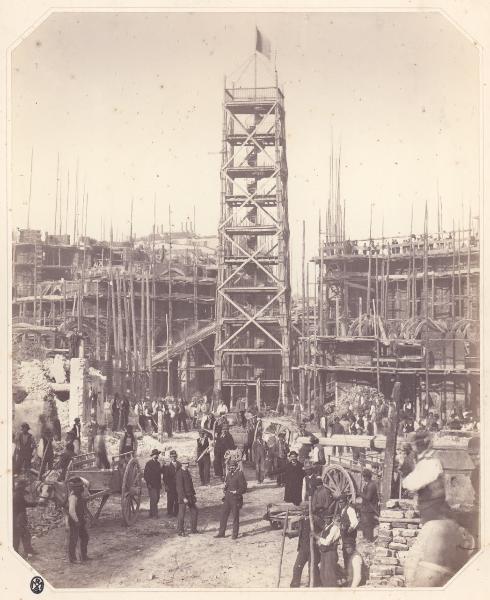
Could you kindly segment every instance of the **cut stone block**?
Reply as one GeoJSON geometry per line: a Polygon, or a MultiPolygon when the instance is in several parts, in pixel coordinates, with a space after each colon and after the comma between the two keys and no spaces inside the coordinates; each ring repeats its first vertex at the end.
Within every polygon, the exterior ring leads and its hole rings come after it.
{"type": "Polygon", "coordinates": [[[417,530],[411,529],[406,529],[408,530],[403,530],[401,534],[404,537],[412,538],[417,536],[418,534],[417,530]]]}
{"type": "Polygon", "coordinates": [[[381,517],[395,520],[398,519],[403,519],[405,515],[403,511],[397,510],[382,510],[380,514],[381,517]]]}
{"type": "Polygon", "coordinates": [[[396,550],[407,551],[408,549],[408,544],[398,543],[393,542],[388,545],[389,549],[396,550]]]}

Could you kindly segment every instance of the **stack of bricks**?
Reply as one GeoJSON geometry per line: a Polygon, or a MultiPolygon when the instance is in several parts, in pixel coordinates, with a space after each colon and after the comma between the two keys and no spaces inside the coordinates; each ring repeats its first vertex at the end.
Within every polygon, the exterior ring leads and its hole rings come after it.
{"type": "Polygon", "coordinates": [[[421,526],[419,516],[414,506],[414,500],[389,500],[384,510],[380,512],[378,535],[375,545],[375,552],[371,560],[368,585],[377,586],[404,587],[405,583],[403,566],[408,551],[417,538],[421,526]]]}

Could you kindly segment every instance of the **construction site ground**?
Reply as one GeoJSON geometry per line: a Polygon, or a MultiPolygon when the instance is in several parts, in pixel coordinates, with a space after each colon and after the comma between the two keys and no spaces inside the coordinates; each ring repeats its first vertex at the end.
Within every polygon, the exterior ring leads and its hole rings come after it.
{"type": "MultiPolygon", "coordinates": [[[[39,552],[29,562],[55,588],[87,588],[128,587],[151,588],[165,587],[186,588],[276,588],[282,537],[282,530],[272,530],[268,521],[263,519],[268,503],[282,503],[284,490],[268,479],[260,485],[256,482],[254,469],[249,465],[244,468],[249,487],[240,516],[240,537],[236,540],[231,539],[231,519],[224,539],[216,539],[222,505],[223,485],[220,479],[213,476],[209,487],[200,485],[196,466],[190,466],[196,489],[199,511],[198,527],[202,534],[179,537],[176,530],[176,518],[169,518],[166,513],[166,494],[161,495],[158,519],[150,519],[148,514],[149,504],[145,486],[138,519],[131,527],[122,526],[119,496],[112,496],[104,508],[98,522],[90,527],[89,554],[92,560],[82,564],[71,564],[67,561],[65,528],[59,522],[33,539],[34,548],[39,552]]],[[[147,446],[164,448],[166,456],[171,446],[183,456],[195,448],[196,431],[185,434],[177,434],[162,445],[150,436],[144,436],[141,445],[140,461],[143,466],[148,458],[147,446]]],[[[297,537],[285,540],[280,587],[289,587],[298,543],[297,537]]],[[[364,545],[361,538],[359,548],[368,558],[373,549],[364,545]]],[[[304,568],[302,585],[308,586],[308,567],[304,568]]]]}

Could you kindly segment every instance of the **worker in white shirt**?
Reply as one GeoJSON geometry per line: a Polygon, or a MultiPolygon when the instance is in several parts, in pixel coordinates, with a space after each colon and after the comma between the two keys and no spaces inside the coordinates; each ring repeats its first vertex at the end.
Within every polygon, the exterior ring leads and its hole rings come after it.
{"type": "Polygon", "coordinates": [[[357,551],[355,543],[349,541],[344,544],[343,549],[347,556],[347,563],[345,567],[346,581],[346,587],[357,587],[365,585],[367,580],[367,567],[361,554],[357,551]]]}
{"type": "Polygon", "coordinates": [[[223,415],[227,413],[228,413],[228,408],[226,405],[223,401],[221,401],[217,408],[217,414],[219,415],[223,415]]]}
{"type": "Polygon", "coordinates": [[[409,491],[417,493],[418,508],[422,524],[434,519],[448,518],[450,510],[446,500],[444,474],[442,464],[432,448],[432,437],[429,431],[420,430],[413,433],[411,442],[414,446],[417,457],[417,462],[412,472],[403,479],[402,486],[409,491]]]}
{"type": "Polygon", "coordinates": [[[339,516],[342,544],[344,563],[344,568],[347,563],[347,554],[345,550],[346,543],[356,543],[357,533],[359,522],[355,509],[351,506],[349,494],[344,492],[340,497],[338,505],[340,509],[339,516]]]}
{"type": "Polygon", "coordinates": [[[332,519],[328,517],[325,526],[320,534],[313,534],[314,539],[317,541],[320,552],[320,579],[323,587],[338,587],[338,574],[339,570],[338,561],[338,545],[341,538],[340,522],[337,516],[332,519]]]}

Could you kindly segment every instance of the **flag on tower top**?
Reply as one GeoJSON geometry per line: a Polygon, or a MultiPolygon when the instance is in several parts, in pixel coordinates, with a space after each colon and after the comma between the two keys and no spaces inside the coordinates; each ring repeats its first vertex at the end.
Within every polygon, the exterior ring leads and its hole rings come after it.
{"type": "Polygon", "coordinates": [[[271,44],[269,39],[262,34],[258,28],[256,28],[256,51],[259,52],[265,56],[270,60],[271,58],[271,44]]]}

